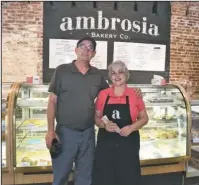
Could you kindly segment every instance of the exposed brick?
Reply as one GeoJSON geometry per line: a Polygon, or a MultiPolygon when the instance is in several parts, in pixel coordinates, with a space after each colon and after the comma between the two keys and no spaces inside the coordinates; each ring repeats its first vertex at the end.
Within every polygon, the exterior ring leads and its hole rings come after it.
{"type": "Polygon", "coordinates": [[[26,2],[8,2],[2,9],[2,16],[3,14],[2,23],[2,67],[3,75],[2,81],[5,82],[24,81],[27,76],[34,75],[38,75],[42,77],[42,63],[43,57],[41,54],[41,49],[43,46],[43,24],[40,24],[37,22],[43,19],[43,2],[30,2],[30,5],[26,2]]]}
{"type": "MultiPolygon", "coordinates": [[[[30,4],[26,2],[9,2],[6,4],[2,3],[2,60],[3,75],[2,82],[11,81],[23,81],[27,75],[38,75],[42,77],[43,46],[43,2],[30,2],[30,4]]],[[[190,79],[193,84],[199,85],[199,2],[171,2],[171,8],[172,14],[171,19],[171,23],[170,68],[170,82],[175,82],[183,78],[190,79]],[[188,7],[188,15],[186,15],[187,5],[188,7]]]]}
{"type": "Polygon", "coordinates": [[[171,2],[172,6],[171,29],[171,41],[170,64],[170,82],[178,81],[183,78],[189,79],[194,85],[199,85],[199,67],[198,69],[199,61],[199,48],[198,44],[199,40],[199,2],[171,2]],[[189,8],[188,14],[186,17],[186,13],[187,5],[189,8]]]}

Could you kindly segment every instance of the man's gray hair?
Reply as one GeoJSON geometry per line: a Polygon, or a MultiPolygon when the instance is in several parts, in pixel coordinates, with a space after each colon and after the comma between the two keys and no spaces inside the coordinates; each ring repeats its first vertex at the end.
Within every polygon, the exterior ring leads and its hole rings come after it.
{"type": "Polygon", "coordinates": [[[111,63],[108,67],[108,75],[110,79],[111,75],[111,74],[115,67],[118,66],[116,67],[120,66],[118,67],[125,72],[126,81],[129,79],[130,75],[130,74],[127,67],[125,63],[119,60],[117,61],[115,61],[111,63]]]}

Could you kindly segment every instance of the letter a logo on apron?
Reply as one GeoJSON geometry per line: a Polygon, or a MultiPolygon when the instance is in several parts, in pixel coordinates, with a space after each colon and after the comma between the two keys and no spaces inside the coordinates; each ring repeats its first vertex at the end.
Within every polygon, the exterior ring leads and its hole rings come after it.
{"type": "Polygon", "coordinates": [[[113,110],[112,117],[114,119],[121,119],[120,116],[120,112],[117,110],[113,110]]]}

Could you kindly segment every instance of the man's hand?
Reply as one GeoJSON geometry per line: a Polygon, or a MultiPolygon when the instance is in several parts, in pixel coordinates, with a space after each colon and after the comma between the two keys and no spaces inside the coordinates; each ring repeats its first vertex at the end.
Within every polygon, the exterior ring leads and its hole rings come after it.
{"type": "Polygon", "coordinates": [[[124,126],[124,127],[120,129],[120,134],[121,136],[125,136],[126,137],[130,135],[133,131],[132,125],[126,125],[128,126],[124,126]]]}
{"type": "Polygon", "coordinates": [[[109,123],[105,124],[105,130],[109,132],[117,132],[119,128],[115,122],[114,124],[111,120],[109,123]]]}
{"type": "Polygon", "coordinates": [[[52,144],[53,139],[55,139],[55,138],[59,140],[59,139],[55,131],[54,130],[52,131],[48,131],[45,138],[46,142],[46,145],[48,149],[50,149],[52,144]]]}
{"type": "Polygon", "coordinates": [[[136,96],[141,97],[142,97],[142,92],[140,88],[134,88],[136,87],[133,88],[136,94],[136,96]]]}

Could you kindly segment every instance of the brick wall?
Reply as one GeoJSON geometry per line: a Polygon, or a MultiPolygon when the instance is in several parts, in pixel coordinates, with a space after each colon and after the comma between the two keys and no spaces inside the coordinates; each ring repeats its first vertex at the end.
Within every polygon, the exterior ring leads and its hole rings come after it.
{"type": "Polygon", "coordinates": [[[3,82],[24,81],[26,76],[31,75],[42,75],[42,55],[43,39],[42,41],[43,33],[43,2],[31,2],[30,4],[26,2],[8,2],[7,4],[5,3],[2,4],[2,74],[3,72],[2,79],[3,82]]]}
{"type": "Polygon", "coordinates": [[[199,2],[193,2],[189,3],[183,2],[172,2],[172,6],[171,29],[171,39],[170,62],[170,81],[177,81],[182,78],[186,78],[190,80],[193,84],[199,86],[199,2]],[[188,11],[187,9],[188,6],[188,11]]]}
{"type": "MultiPolygon", "coordinates": [[[[3,23],[2,34],[2,51],[3,63],[2,67],[3,77],[3,82],[10,81],[19,81],[24,80],[25,76],[30,75],[38,75],[42,77],[42,52],[43,42],[42,38],[43,24],[42,22],[43,18],[43,2],[32,2],[28,3],[24,2],[10,2],[7,5],[3,2],[2,13],[2,19],[3,23]]],[[[188,3],[184,2],[172,2],[171,32],[171,45],[170,60],[171,66],[170,77],[170,81],[177,81],[182,78],[190,79],[195,85],[199,86],[199,2],[192,2],[188,3]],[[189,7],[187,12],[187,6],[189,7]]]]}

